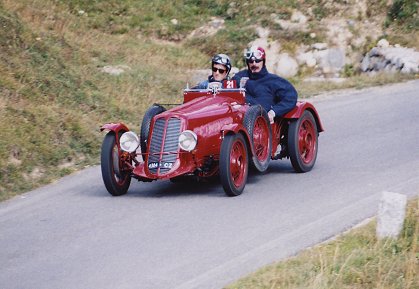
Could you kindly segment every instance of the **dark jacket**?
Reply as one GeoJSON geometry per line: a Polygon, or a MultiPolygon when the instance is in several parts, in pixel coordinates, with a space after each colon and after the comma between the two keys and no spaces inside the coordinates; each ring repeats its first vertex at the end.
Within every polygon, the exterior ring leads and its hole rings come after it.
{"type": "Polygon", "coordinates": [[[252,73],[247,69],[239,72],[232,78],[239,84],[242,77],[247,77],[249,78],[245,85],[246,91],[246,101],[250,104],[260,104],[267,112],[272,109],[275,112],[276,116],[282,116],[295,107],[298,96],[297,92],[293,86],[289,81],[267,71],[266,66],[263,66],[262,70],[258,73],[252,73]]]}

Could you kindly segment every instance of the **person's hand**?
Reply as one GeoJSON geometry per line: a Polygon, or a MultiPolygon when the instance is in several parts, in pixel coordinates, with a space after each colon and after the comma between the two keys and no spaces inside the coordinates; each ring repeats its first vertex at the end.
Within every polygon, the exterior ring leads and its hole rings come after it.
{"type": "Polygon", "coordinates": [[[242,77],[240,80],[240,82],[239,87],[241,88],[245,88],[246,82],[248,81],[249,77],[242,77]]]}
{"type": "Polygon", "coordinates": [[[275,113],[273,110],[271,110],[268,112],[268,116],[271,124],[274,123],[274,118],[276,114],[275,113]]]}

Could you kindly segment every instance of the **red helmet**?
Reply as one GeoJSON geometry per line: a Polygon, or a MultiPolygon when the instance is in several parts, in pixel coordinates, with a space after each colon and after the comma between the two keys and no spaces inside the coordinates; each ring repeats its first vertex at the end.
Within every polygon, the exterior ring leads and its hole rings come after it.
{"type": "Polygon", "coordinates": [[[254,59],[259,60],[266,60],[266,55],[265,50],[261,47],[256,46],[252,46],[252,47],[246,49],[244,53],[244,56],[246,60],[254,59]]]}

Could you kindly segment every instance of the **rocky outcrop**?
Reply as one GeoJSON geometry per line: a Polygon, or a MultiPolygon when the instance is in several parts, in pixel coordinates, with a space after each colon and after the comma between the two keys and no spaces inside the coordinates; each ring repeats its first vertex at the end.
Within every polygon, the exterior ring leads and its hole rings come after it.
{"type": "Polygon", "coordinates": [[[102,72],[112,75],[117,76],[127,71],[130,71],[131,69],[129,66],[125,65],[117,65],[113,66],[109,65],[107,66],[105,66],[99,69],[102,72]]]}
{"type": "Polygon", "coordinates": [[[268,56],[267,66],[268,70],[283,77],[292,77],[297,75],[301,66],[306,66],[314,69],[314,73],[316,76],[329,77],[338,77],[343,68],[346,63],[346,59],[345,50],[340,47],[331,47],[329,48],[327,43],[316,43],[311,46],[303,45],[299,47],[294,56],[286,52],[282,52],[280,43],[277,41],[268,41],[268,34],[264,37],[262,37],[250,43],[249,45],[256,45],[264,47],[268,56]]]}
{"type": "Polygon", "coordinates": [[[360,66],[360,70],[367,73],[386,72],[419,73],[419,52],[411,48],[401,47],[398,45],[391,46],[388,41],[383,39],[378,42],[376,47],[372,48],[363,58],[360,66]]]}
{"type": "Polygon", "coordinates": [[[308,25],[308,17],[299,11],[295,10],[291,16],[290,20],[285,20],[276,18],[279,16],[275,15],[276,14],[271,15],[272,22],[279,24],[280,26],[283,30],[287,30],[293,32],[297,31],[301,31],[305,32],[309,30],[308,25]]]}
{"type": "Polygon", "coordinates": [[[283,53],[279,54],[278,58],[273,70],[274,71],[279,75],[286,78],[294,76],[297,74],[299,69],[297,61],[287,53],[283,53]]]}
{"type": "MultiPolygon", "coordinates": [[[[336,14],[324,16],[320,21],[311,8],[303,12],[295,10],[284,20],[284,15],[272,13],[270,17],[271,21],[279,26],[283,33],[290,35],[294,33],[320,41],[311,45],[294,43],[298,45],[294,51],[290,51],[289,41],[282,44],[281,38],[274,38],[275,32],[266,27],[254,26],[258,37],[249,43],[249,46],[256,45],[264,48],[267,55],[267,67],[270,72],[289,78],[297,75],[302,70],[304,74],[311,73],[312,78],[317,80],[332,79],[340,79],[347,72],[346,67],[350,68],[349,73],[357,72],[373,74],[381,71],[386,72],[419,73],[419,54],[414,49],[402,47],[398,45],[391,46],[386,40],[380,40],[375,47],[365,54],[365,47],[376,41],[383,33],[382,23],[385,16],[381,15],[368,15],[368,3],[364,0],[353,0],[355,5],[349,5],[345,2],[340,4],[333,1],[324,1],[330,12],[335,10],[336,14]],[[317,19],[318,28],[309,24],[315,19],[317,19]]],[[[224,27],[224,20],[220,18],[213,18],[210,22],[192,32],[189,37],[196,37],[212,35],[224,27]]],[[[228,17],[233,17],[238,10],[236,1],[229,5],[228,17]]]]}
{"type": "Polygon", "coordinates": [[[340,73],[346,62],[345,50],[340,47],[333,47],[329,48],[327,43],[316,43],[310,46],[302,46],[297,50],[296,57],[299,65],[316,69],[314,73],[316,76],[333,77],[338,77],[340,73]]]}
{"type": "Polygon", "coordinates": [[[191,32],[189,36],[186,38],[202,37],[206,37],[211,36],[217,33],[219,30],[224,28],[224,24],[225,20],[221,18],[217,17],[212,17],[210,22],[203,26],[198,28],[191,32]]]}

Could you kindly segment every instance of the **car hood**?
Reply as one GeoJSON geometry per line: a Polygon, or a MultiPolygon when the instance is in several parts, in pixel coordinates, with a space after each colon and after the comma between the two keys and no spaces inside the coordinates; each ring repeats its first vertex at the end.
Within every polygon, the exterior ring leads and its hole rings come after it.
{"type": "Polygon", "coordinates": [[[179,106],[173,108],[163,113],[162,115],[170,116],[174,116],[182,118],[189,120],[205,118],[212,119],[215,117],[219,117],[222,115],[226,115],[232,112],[235,107],[241,107],[233,98],[214,96],[203,96],[190,101],[186,103],[179,106]]]}

